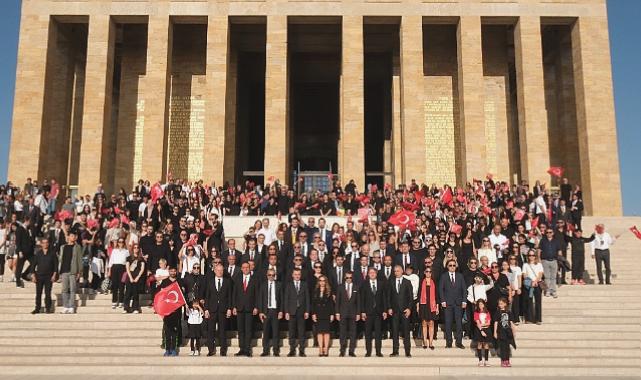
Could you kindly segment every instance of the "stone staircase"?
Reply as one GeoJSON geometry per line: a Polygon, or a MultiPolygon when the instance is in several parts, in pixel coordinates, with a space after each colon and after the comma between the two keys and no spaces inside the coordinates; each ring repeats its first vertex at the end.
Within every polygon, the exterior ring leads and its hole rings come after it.
{"type": "MultiPolygon", "coordinates": [[[[189,348],[183,348],[181,357],[163,358],[159,347],[162,322],[149,308],[143,307],[143,314],[121,314],[121,309],[111,310],[110,296],[81,294],[77,296],[78,312],[73,315],[49,314],[32,315],[34,288],[30,283],[23,289],[16,289],[12,283],[0,283],[0,376],[4,378],[65,377],[77,378],[89,376],[93,378],[136,377],[173,378],[187,376],[215,375],[242,378],[274,375],[283,378],[407,377],[448,376],[455,378],[466,376],[572,377],[639,378],[641,374],[641,278],[637,269],[641,256],[641,242],[626,230],[633,224],[641,225],[641,218],[600,218],[612,234],[623,234],[612,250],[613,285],[564,286],[559,288],[559,299],[543,298],[543,325],[520,325],[517,329],[517,349],[513,353],[513,368],[499,368],[499,358],[491,357],[492,368],[477,368],[473,350],[445,349],[443,338],[437,339],[435,351],[414,347],[411,358],[363,358],[363,341],[358,341],[357,358],[338,358],[337,340],[330,351],[330,358],[318,358],[316,348],[307,348],[308,358],[257,357],[261,351],[259,339],[252,358],[188,356],[189,348]]],[[[586,265],[591,277],[595,277],[595,263],[588,257],[586,265]]],[[[383,354],[391,353],[391,340],[383,342],[383,354]]],[[[237,340],[231,337],[230,355],[237,351],[237,340]]],[[[597,220],[587,217],[584,226],[592,226],[597,220]]],[[[281,352],[287,352],[287,343],[285,339],[281,352]]],[[[59,293],[60,289],[56,283],[53,294],[59,293]]]]}

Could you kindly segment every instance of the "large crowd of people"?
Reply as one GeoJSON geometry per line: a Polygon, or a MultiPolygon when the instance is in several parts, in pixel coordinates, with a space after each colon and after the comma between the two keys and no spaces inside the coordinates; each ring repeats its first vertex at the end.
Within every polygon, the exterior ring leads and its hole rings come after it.
{"type": "Polygon", "coordinates": [[[251,342],[255,332],[262,331],[262,356],[280,356],[280,330],[288,331],[289,356],[305,356],[309,330],[321,356],[328,356],[331,339],[338,339],[339,356],[356,356],[357,339],[364,338],[365,356],[382,356],[382,339],[392,339],[392,356],[399,356],[401,340],[405,356],[411,357],[411,336],[421,342],[420,347],[433,350],[439,327],[448,347],[464,348],[463,338],[471,339],[480,366],[487,366],[490,346],[497,349],[502,366],[510,367],[510,346],[515,347],[515,326],[521,323],[541,324],[543,297],[557,297],[557,285],[566,284],[567,271],[572,285],[585,285],[585,243],[596,259],[599,284],[610,284],[610,247],[615,241],[600,224],[591,234],[582,233],[582,193],[564,178],[554,191],[544,184],[511,184],[488,177],[458,188],[420,185],[414,181],[394,188],[388,184],[358,189],[352,180],[344,186],[335,179],[329,192],[300,193],[276,180],[261,186],[248,182],[234,186],[217,186],[171,179],[164,184],[139,181],[133,190],[107,194],[100,185],[94,194],[65,198],[55,180],[39,182],[30,179],[20,188],[11,183],[0,187],[0,280],[15,281],[16,287],[24,287],[24,280],[36,283],[36,305],[32,313],[52,313],[51,283],[61,281],[64,313],[74,313],[76,289],[111,293],[113,309],[128,313],[142,313],[140,295],[148,293],[153,297],[160,290],[177,282],[185,296],[186,306],[164,316],[163,341],[166,356],[176,356],[183,340],[189,339],[191,355],[200,355],[201,343],[207,345],[209,355],[227,355],[227,331],[238,331],[239,356],[252,356],[251,342]],[[247,216],[251,224],[242,238],[226,238],[224,227],[227,216],[247,216]],[[329,216],[344,216],[343,223],[328,224],[329,216]],[[40,305],[44,292],[45,308],[40,305]]]}

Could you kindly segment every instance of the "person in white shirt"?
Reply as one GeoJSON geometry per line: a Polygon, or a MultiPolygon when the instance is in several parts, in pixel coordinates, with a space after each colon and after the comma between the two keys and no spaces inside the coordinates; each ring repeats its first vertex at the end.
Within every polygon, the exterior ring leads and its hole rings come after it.
{"type": "Polygon", "coordinates": [[[127,259],[130,254],[126,247],[124,238],[119,238],[116,243],[116,247],[112,249],[111,255],[110,255],[107,268],[107,276],[111,278],[112,301],[112,309],[119,307],[123,307],[124,291],[124,282],[122,281],[123,273],[125,273],[127,259]]]}
{"type": "Polygon", "coordinates": [[[203,335],[202,332],[202,327],[204,312],[202,308],[199,303],[199,299],[195,299],[192,303],[191,307],[187,309],[187,313],[188,333],[187,337],[190,338],[190,345],[191,351],[190,356],[200,356],[200,347],[201,349],[200,341],[203,335]]]}
{"type": "Polygon", "coordinates": [[[501,232],[502,229],[500,225],[495,225],[492,232],[489,236],[491,247],[495,247],[498,246],[500,250],[499,255],[503,253],[507,249],[509,248],[509,239],[504,235],[501,232]]]}
{"type": "Polygon", "coordinates": [[[274,231],[269,227],[270,221],[267,217],[262,220],[262,228],[261,228],[256,232],[256,236],[257,235],[263,234],[265,238],[264,244],[266,245],[270,245],[275,239],[276,241],[276,235],[274,231]]]}
{"type": "Polygon", "coordinates": [[[619,235],[613,238],[609,233],[605,231],[605,227],[602,223],[595,226],[595,239],[591,242],[592,250],[592,258],[596,259],[597,275],[599,280],[599,284],[604,285],[603,270],[603,266],[605,266],[605,284],[610,285],[611,281],[610,248],[615,242],[619,235]]]}
{"type": "Polygon", "coordinates": [[[524,314],[525,318],[525,323],[535,323],[540,324],[542,320],[541,301],[541,295],[542,293],[541,284],[546,284],[542,280],[544,273],[543,265],[539,262],[536,250],[532,249],[527,254],[528,262],[524,264],[522,269],[523,275],[523,289],[528,292],[523,296],[527,297],[525,304],[524,314]]]}
{"type": "Polygon", "coordinates": [[[477,255],[479,259],[479,260],[483,257],[487,257],[488,262],[488,266],[492,264],[493,263],[497,262],[496,252],[495,251],[492,247],[489,237],[484,237],[482,241],[481,248],[477,251],[477,255]]]}

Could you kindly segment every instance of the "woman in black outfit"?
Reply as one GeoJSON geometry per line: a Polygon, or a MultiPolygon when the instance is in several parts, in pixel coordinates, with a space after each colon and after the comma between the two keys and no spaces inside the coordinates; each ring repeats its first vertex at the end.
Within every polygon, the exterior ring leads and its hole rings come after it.
{"type": "Polygon", "coordinates": [[[312,318],[317,335],[317,339],[319,348],[319,356],[329,356],[328,352],[330,341],[330,326],[334,319],[335,309],[335,305],[331,293],[331,288],[329,283],[327,277],[323,275],[318,278],[313,294],[312,305],[312,318]]]}
{"type": "Polygon", "coordinates": [[[494,285],[491,289],[487,291],[488,304],[488,308],[492,314],[497,311],[498,306],[498,302],[499,298],[503,297],[511,301],[510,285],[508,277],[504,274],[500,272],[500,268],[498,263],[492,263],[491,267],[491,271],[489,276],[491,281],[493,281],[494,285]]]}
{"type": "Polygon", "coordinates": [[[144,282],[140,280],[145,270],[145,263],[140,251],[138,244],[134,244],[132,250],[132,255],[127,259],[126,268],[127,278],[126,278],[123,313],[134,313],[136,314],[141,312],[139,297],[140,288],[144,282]]]}
{"type": "Polygon", "coordinates": [[[429,349],[434,350],[433,342],[434,330],[434,324],[438,319],[439,311],[438,292],[435,281],[432,278],[432,269],[428,267],[424,272],[424,277],[420,283],[418,293],[417,311],[422,327],[423,350],[427,348],[429,343],[429,349]]]}
{"type": "Polygon", "coordinates": [[[473,257],[475,257],[475,247],[474,240],[472,234],[472,230],[468,228],[465,232],[465,237],[461,241],[461,249],[457,256],[458,262],[462,263],[466,263],[473,257]]]}

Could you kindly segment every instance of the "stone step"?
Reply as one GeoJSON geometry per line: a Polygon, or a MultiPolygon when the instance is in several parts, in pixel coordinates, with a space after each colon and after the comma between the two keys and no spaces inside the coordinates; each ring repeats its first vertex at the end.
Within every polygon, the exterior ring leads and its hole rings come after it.
{"type": "MultiPolygon", "coordinates": [[[[162,351],[159,346],[159,342],[153,345],[137,346],[133,345],[125,346],[109,346],[105,345],[77,346],[73,345],[65,346],[56,346],[42,345],[36,346],[28,345],[0,346],[0,357],[18,355],[22,356],[29,355],[38,357],[51,355],[56,356],[105,356],[119,355],[128,356],[132,355],[141,356],[158,356],[162,351]]],[[[639,359],[638,355],[639,351],[633,348],[601,348],[583,347],[570,349],[562,348],[536,347],[520,347],[514,351],[515,357],[522,358],[582,358],[598,356],[600,358],[624,358],[639,359]]],[[[415,356],[444,358],[453,357],[469,357],[472,351],[469,341],[463,341],[467,349],[446,349],[437,340],[434,345],[439,349],[431,350],[424,350],[414,343],[412,349],[415,356]]],[[[359,357],[363,357],[364,351],[363,343],[359,341],[356,352],[359,357]]],[[[330,355],[335,355],[338,344],[337,340],[332,340],[330,355]]],[[[183,354],[190,351],[188,343],[181,348],[183,354]]],[[[286,341],[281,350],[286,355],[287,346],[286,341]]],[[[305,358],[290,358],[286,360],[294,360],[305,361],[305,358]]],[[[235,353],[238,347],[231,347],[229,353],[235,353]]],[[[203,353],[207,351],[206,346],[201,349],[203,353]]],[[[262,352],[254,348],[254,354],[262,352]]],[[[317,349],[309,347],[310,353],[317,349]]],[[[493,350],[490,353],[495,356],[493,350]]]]}
{"type": "MultiPolygon", "coordinates": [[[[105,321],[93,321],[70,319],[71,316],[63,315],[65,316],[56,315],[58,318],[54,320],[39,320],[39,316],[30,316],[21,320],[17,319],[6,319],[0,320],[0,334],[4,330],[68,330],[71,322],[73,325],[73,329],[98,331],[99,330],[144,330],[159,331],[162,327],[162,321],[156,316],[148,319],[142,320],[140,315],[126,314],[121,319],[105,321]],[[18,329],[15,326],[20,325],[18,329]]],[[[611,330],[615,327],[617,331],[633,331],[640,326],[637,324],[614,324],[554,323],[546,323],[539,325],[521,323],[517,328],[517,332],[571,332],[598,333],[611,330]]],[[[74,316],[84,316],[79,313],[74,316]]]]}
{"type": "MultiPolygon", "coordinates": [[[[342,365],[326,358],[307,358],[310,364],[301,367],[300,365],[284,366],[277,360],[274,365],[261,365],[251,366],[251,370],[245,372],[236,365],[214,366],[205,359],[188,357],[187,359],[179,357],[161,359],[169,363],[177,363],[183,360],[199,361],[198,363],[186,366],[170,365],[139,365],[125,366],[91,365],[60,366],[52,365],[0,365],[0,372],[7,376],[58,376],[63,377],[102,373],[109,373],[110,377],[119,376],[133,376],[137,375],[156,378],[160,376],[201,376],[214,370],[218,377],[238,378],[242,374],[244,378],[255,377],[264,377],[267,372],[270,377],[282,379],[319,378],[334,378],[342,370],[350,370],[350,378],[398,378],[399,367],[403,367],[403,378],[423,378],[427,376],[477,376],[480,370],[473,361],[465,366],[458,364],[451,366],[428,366],[412,364],[412,360],[403,357],[382,359],[374,358],[367,358],[354,365],[342,365]]],[[[610,367],[598,366],[518,366],[510,368],[500,368],[496,362],[495,366],[482,369],[484,376],[493,377],[515,377],[533,373],[539,376],[571,376],[578,377],[601,376],[606,372],[609,378],[616,377],[626,377],[637,378],[639,370],[638,366],[614,366],[610,367]]],[[[243,358],[244,363],[251,363],[253,359],[243,358]]],[[[224,359],[224,362],[230,363],[235,362],[224,359]]],[[[135,357],[129,360],[135,362],[135,357]]]]}
{"type": "MultiPolygon", "coordinates": [[[[133,364],[130,356],[119,354],[106,356],[85,354],[77,356],[43,355],[28,357],[21,355],[13,355],[1,356],[3,365],[28,365],[37,360],[38,365],[106,365],[127,367],[131,364],[138,366],[191,366],[195,364],[208,364],[223,367],[241,365],[246,368],[252,368],[266,366],[306,367],[311,365],[312,367],[325,364],[316,355],[316,349],[309,349],[308,358],[261,358],[256,355],[250,359],[244,357],[231,360],[218,357],[205,357],[206,348],[201,349],[201,356],[193,358],[188,356],[190,350],[188,346],[181,349],[182,359],[159,360],[163,350],[157,349],[155,353],[143,354],[137,354],[133,364]]],[[[436,356],[433,350],[429,352],[421,349],[414,349],[412,353],[411,366],[443,366],[458,365],[465,366],[476,365],[477,361],[473,353],[469,352],[464,356],[436,356]]],[[[513,366],[563,366],[567,365],[580,366],[587,366],[594,365],[594,358],[586,357],[527,357],[515,356],[513,360],[513,366]]],[[[641,362],[640,358],[612,357],[600,357],[598,364],[602,366],[638,366],[641,362]]],[[[356,358],[347,357],[339,358],[335,347],[330,352],[330,357],[334,357],[331,363],[341,367],[349,367],[362,365],[364,360],[363,354],[356,358]]],[[[493,356],[491,362],[497,362],[499,357],[493,356]]],[[[384,360],[399,360],[388,358],[384,360]]]]}
{"type": "MultiPolygon", "coordinates": [[[[639,349],[641,346],[641,342],[638,338],[632,339],[609,339],[605,340],[591,339],[571,340],[552,340],[553,338],[545,339],[539,336],[532,338],[521,337],[517,335],[517,346],[522,347],[536,347],[565,348],[569,349],[586,347],[584,346],[589,345],[593,346],[598,345],[604,348],[634,348],[639,349]]],[[[18,335],[12,337],[4,336],[0,337],[0,346],[5,345],[27,345],[38,346],[42,344],[53,345],[67,345],[90,346],[96,343],[93,339],[85,339],[92,336],[84,332],[83,339],[78,339],[76,335],[69,334],[63,337],[55,336],[39,337],[26,337],[18,335]]],[[[161,339],[161,334],[158,330],[156,337],[144,337],[127,335],[123,337],[112,336],[99,338],[102,345],[124,346],[133,345],[139,345],[159,346],[161,339]]],[[[228,339],[230,347],[238,347],[236,338],[228,339]]],[[[383,341],[383,347],[391,347],[392,343],[390,339],[383,341]]],[[[444,346],[445,342],[442,338],[437,341],[439,346],[444,346]]],[[[257,347],[261,346],[260,340],[257,340],[257,347]]],[[[359,346],[364,345],[360,341],[359,346]]]]}

